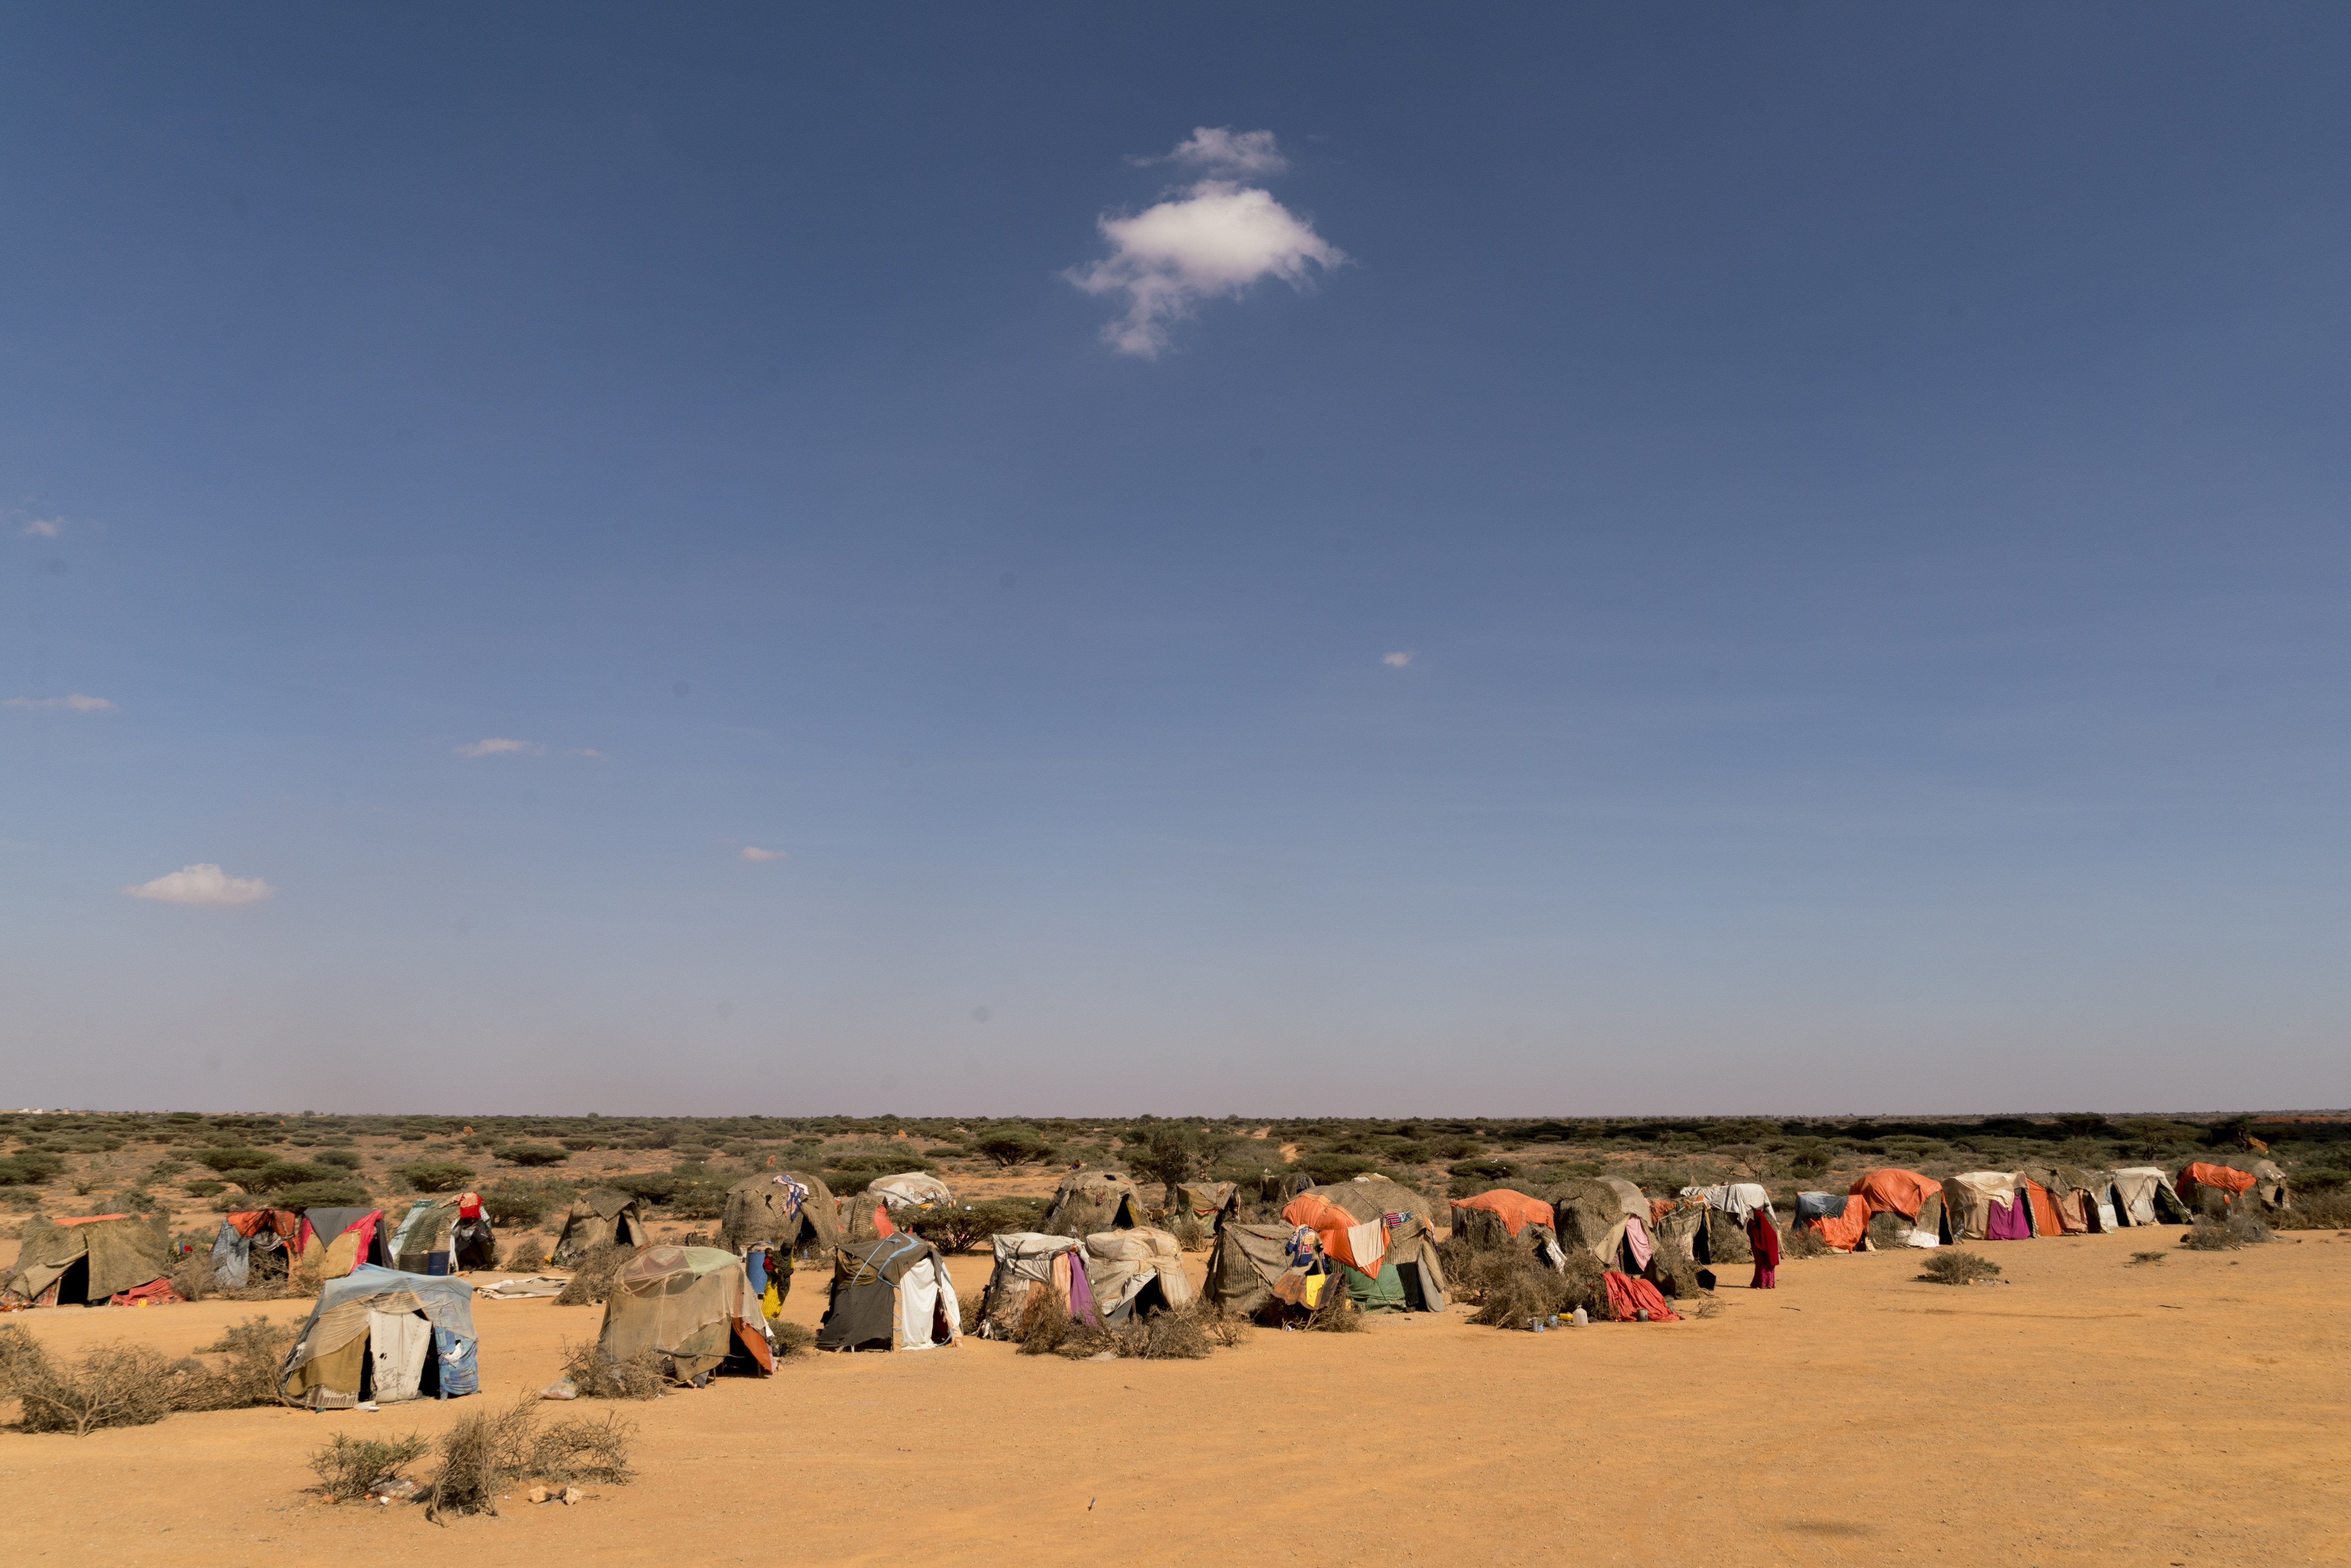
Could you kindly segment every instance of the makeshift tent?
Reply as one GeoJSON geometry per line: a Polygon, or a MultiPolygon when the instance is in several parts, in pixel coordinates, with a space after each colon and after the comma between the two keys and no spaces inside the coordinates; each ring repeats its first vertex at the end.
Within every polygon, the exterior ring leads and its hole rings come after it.
{"type": "Polygon", "coordinates": [[[2191,1217],[2174,1192],[2164,1172],[2157,1167],[2121,1167],[2113,1172],[2113,1206],[2121,1223],[2132,1226],[2188,1223],[2191,1217]]]}
{"type": "MultiPolygon", "coordinates": [[[[1413,1213],[1397,1221],[1389,1221],[1385,1267],[1379,1275],[1381,1310],[1386,1310],[1392,1301],[1395,1310],[1442,1313],[1447,1308],[1447,1286],[1438,1259],[1437,1231],[1427,1218],[1413,1213]],[[1390,1295],[1384,1283],[1391,1274],[1395,1277],[1395,1292],[1390,1295]]],[[[1358,1291],[1358,1306],[1366,1305],[1366,1296],[1358,1291]]],[[[1349,1277],[1350,1291],[1356,1289],[1357,1276],[1349,1277]]]]}
{"type": "Polygon", "coordinates": [[[1259,1225],[1233,1222],[1220,1228],[1210,1253],[1203,1292],[1222,1312],[1252,1318],[1285,1301],[1295,1301],[1298,1292],[1294,1288],[1285,1297],[1276,1287],[1286,1279],[1301,1280],[1311,1260],[1311,1245],[1299,1246],[1299,1228],[1289,1225],[1259,1225]]]}
{"type": "Polygon", "coordinates": [[[1949,1241],[2032,1239],[2042,1228],[2054,1233],[2057,1223],[2045,1189],[2016,1172],[1975,1172],[1958,1175],[1943,1183],[1949,1241]]]}
{"type": "Polygon", "coordinates": [[[2176,1195],[2189,1212],[2224,1212],[2231,1207],[2236,1197],[2255,1186],[2255,1177],[2249,1173],[2214,1164],[2197,1162],[2186,1165],[2174,1184],[2176,1195]]]}
{"type": "Polygon", "coordinates": [[[471,1284],[452,1276],[428,1277],[360,1263],[346,1275],[327,1281],[280,1373],[279,1394],[287,1402],[315,1409],[350,1408],[364,1402],[385,1404],[424,1397],[446,1398],[476,1393],[479,1387],[477,1341],[471,1315],[471,1284]]]}
{"type": "Polygon", "coordinates": [[[1372,1177],[1326,1185],[1299,1195],[1284,1207],[1281,1217],[1293,1227],[1313,1230],[1322,1254],[1346,1273],[1349,1291],[1359,1301],[1386,1311],[1399,1303],[1407,1310],[1442,1312],[1446,1304],[1446,1283],[1437,1258],[1436,1235],[1425,1197],[1386,1178],[1372,1177]]]}
{"type": "Polygon", "coordinates": [[[2031,1166],[2023,1175],[2044,1190],[2044,1201],[2055,1218],[2053,1234],[2100,1233],[2114,1228],[2116,1222],[2108,1195],[2112,1188],[2113,1173],[2067,1166],[2044,1165],[2031,1166]]]}
{"type": "Polygon", "coordinates": [[[821,1350],[918,1350],[956,1343],[961,1337],[960,1311],[945,1260],[935,1246],[911,1234],[901,1233],[871,1240],[845,1241],[835,1248],[835,1268],[828,1309],[819,1327],[815,1344],[821,1350]]]}
{"type": "Polygon", "coordinates": [[[2271,1209],[2283,1209],[2291,1207],[2290,1194],[2283,1170],[2270,1160],[2262,1159],[2253,1162],[2251,1174],[2255,1177],[2254,1194],[2258,1201],[2271,1209]]]}
{"type": "Polygon", "coordinates": [[[1417,1216],[1433,1226],[1449,1221],[1449,1204],[1432,1198],[1389,1177],[1371,1173],[1345,1180],[1305,1188],[1364,1219],[1384,1216],[1417,1216]]]}
{"type": "Polygon", "coordinates": [[[1704,1223],[1688,1227],[1688,1255],[1699,1265],[1709,1268],[1752,1261],[1752,1249],[1745,1229],[1749,1216],[1761,1210],[1776,1230],[1778,1227],[1776,1211],[1766,1187],[1751,1182],[1684,1187],[1678,1196],[1686,1202],[1695,1200],[1706,1206],[1704,1223]]]}
{"type": "Polygon", "coordinates": [[[1867,1228],[1872,1210],[1869,1198],[1860,1194],[1836,1195],[1812,1193],[1799,1193],[1799,1227],[1812,1230],[1833,1250],[1844,1252],[1870,1249],[1867,1228]]]}
{"type": "Polygon", "coordinates": [[[1451,1234],[1489,1246],[1504,1238],[1517,1239],[1531,1225],[1541,1232],[1556,1236],[1552,1206],[1510,1188],[1498,1188],[1466,1198],[1451,1200],[1451,1234]]]}
{"type": "Polygon", "coordinates": [[[1868,1171],[1852,1182],[1848,1196],[1865,1199],[1868,1218],[1888,1213],[1907,1224],[1901,1239],[1913,1247],[1932,1247],[1939,1244],[1944,1198],[1940,1183],[1919,1173],[1896,1167],[1887,1167],[1868,1171]]]}
{"type": "Polygon", "coordinates": [[[994,1266],[981,1301],[979,1337],[988,1339],[1013,1338],[1031,1296],[1041,1289],[1058,1295],[1064,1311],[1090,1324],[1098,1322],[1087,1272],[1085,1248],[1080,1239],[1035,1232],[1006,1232],[991,1237],[994,1266]]]}
{"type": "Polygon", "coordinates": [[[1144,1206],[1137,1189],[1125,1176],[1105,1171],[1071,1172],[1063,1177],[1039,1228],[1040,1233],[1075,1239],[1098,1231],[1130,1228],[1145,1223],[1144,1206]]]}
{"type": "Polygon", "coordinates": [[[1590,1251],[1604,1269],[1637,1273],[1646,1271],[1653,1260],[1646,1231],[1652,1207],[1635,1185],[1619,1178],[1574,1179],[1561,1183],[1551,1194],[1555,1226],[1562,1247],[1581,1247],[1590,1251]]]}
{"type": "Polygon", "coordinates": [[[759,1376],[773,1371],[774,1353],[758,1296],[740,1259],[715,1248],[658,1245],[646,1248],[623,1265],[614,1278],[599,1336],[599,1350],[620,1362],[649,1351],[659,1359],[664,1375],[674,1382],[702,1385],[713,1372],[724,1369],[759,1376]]]}
{"type": "Polygon", "coordinates": [[[838,1206],[829,1187],[812,1173],[783,1172],[755,1176],[736,1183],[728,1189],[717,1240],[719,1249],[737,1253],[757,1243],[787,1254],[819,1246],[829,1250],[840,1241],[838,1206]]]}
{"type": "Polygon", "coordinates": [[[604,1246],[645,1247],[653,1239],[643,1218],[641,1203],[634,1196],[611,1188],[593,1188],[580,1194],[570,1205],[549,1261],[559,1267],[575,1266],[594,1249],[604,1246]]]}
{"type": "Polygon", "coordinates": [[[863,1191],[849,1199],[842,1234],[850,1242],[865,1241],[895,1234],[920,1214],[953,1204],[951,1190],[938,1178],[919,1172],[873,1178],[863,1191]]]}
{"type": "Polygon", "coordinates": [[[225,1215],[210,1254],[215,1287],[224,1290],[243,1290],[260,1281],[287,1279],[299,1249],[300,1214],[290,1210],[259,1209],[236,1211],[225,1215]]]}
{"type": "Polygon", "coordinates": [[[304,1211],[298,1251],[307,1257],[314,1248],[324,1248],[321,1278],[340,1279],[363,1265],[389,1268],[392,1260],[382,1209],[364,1207],[314,1207],[304,1211]]]}
{"type": "Polygon", "coordinates": [[[14,1271],[0,1281],[0,1299],[14,1306],[130,1304],[133,1299],[164,1301],[179,1300],[169,1288],[170,1249],[167,1217],[141,1218],[117,1214],[52,1221],[37,1216],[26,1220],[14,1271]]]}
{"type": "Polygon", "coordinates": [[[1188,1215],[1210,1231],[1238,1212],[1239,1190],[1238,1184],[1230,1182],[1199,1182],[1177,1185],[1176,1188],[1176,1215],[1188,1215]]]}
{"type": "Polygon", "coordinates": [[[496,1236],[483,1211],[478,1195],[468,1193],[454,1197],[418,1199],[396,1227],[389,1248],[394,1268],[406,1272],[436,1275],[496,1266],[496,1236]]]}
{"type": "Polygon", "coordinates": [[[1118,1323],[1186,1305],[1195,1294],[1185,1272],[1180,1245],[1170,1232],[1145,1226],[1096,1232],[1082,1239],[1086,1273],[1095,1308],[1104,1322],[1118,1323]]]}

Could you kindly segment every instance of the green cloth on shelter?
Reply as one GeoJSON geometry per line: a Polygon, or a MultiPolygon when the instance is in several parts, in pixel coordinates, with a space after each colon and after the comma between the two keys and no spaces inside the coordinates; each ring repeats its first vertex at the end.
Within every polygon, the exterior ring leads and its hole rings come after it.
{"type": "Polygon", "coordinates": [[[1338,1262],[1349,1296],[1359,1310],[1366,1312],[1405,1312],[1408,1307],[1401,1274],[1395,1262],[1384,1260],[1375,1278],[1343,1262],[1338,1262]]]}

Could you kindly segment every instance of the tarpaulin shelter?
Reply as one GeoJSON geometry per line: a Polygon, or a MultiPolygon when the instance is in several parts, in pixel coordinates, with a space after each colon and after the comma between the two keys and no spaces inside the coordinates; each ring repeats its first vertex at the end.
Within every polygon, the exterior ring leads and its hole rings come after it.
{"type": "Polygon", "coordinates": [[[1938,1232],[1944,1194],[1941,1182],[1917,1172],[1896,1167],[1884,1167],[1865,1173],[1854,1180],[1848,1192],[1866,1198],[1872,1214],[1888,1213],[1911,1221],[1916,1229],[1938,1232]]]}
{"type": "Polygon", "coordinates": [[[2173,1190],[2165,1173],[2156,1166],[2117,1168],[2113,1174],[2113,1205],[2121,1222],[2132,1226],[2188,1223],[2192,1218],[2173,1190]]]}
{"type": "Polygon", "coordinates": [[[295,1211],[277,1209],[236,1210],[225,1215],[209,1257],[216,1287],[225,1290],[246,1289],[256,1279],[284,1279],[289,1274],[300,1243],[300,1215],[295,1211]]]}
{"type": "Polygon", "coordinates": [[[1178,1216],[1187,1215],[1211,1231],[1238,1212],[1239,1190],[1238,1184],[1231,1182],[1196,1182],[1178,1184],[1176,1187],[1176,1211],[1178,1216]]]}
{"type": "Polygon", "coordinates": [[[1452,1235],[1489,1243],[1499,1236],[1517,1239],[1531,1224],[1556,1237],[1552,1205],[1510,1188],[1499,1188],[1450,1202],[1452,1235]]]}
{"type": "Polygon", "coordinates": [[[812,1173],[786,1172],[758,1175],[734,1184],[727,1192],[717,1242],[719,1249],[738,1253],[750,1245],[764,1245],[787,1254],[815,1247],[830,1249],[841,1240],[838,1206],[830,1187],[812,1173]]]}
{"type": "Polygon", "coordinates": [[[496,1266],[495,1232],[483,1211],[478,1195],[468,1193],[451,1197],[418,1199],[395,1227],[389,1248],[394,1268],[406,1272],[436,1275],[496,1266]]]}
{"type": "Polygon", "coordinates": [[[608,1296],[599,1339],[600,1351],[620,1362],[649,1351],[660,1360],[664,1375],[674,1382],[700,1385],[719,1369],[762,1375],[773,1371],[774,1352],[758,1299],[741,1260],[716,1248],[656,1245],[639,1252],[619,1270],[608,1296]]]}
{"type": "Polygon", "coordinates": [[[15,1268],[0,1285],[0,1298],[17,1305],[100,1305],[117,1298],[168,1301],[179,1299],[167,1286],[161,1291],[149,1289],[170,1274],[168,1217],[145,1218],[117,1214],[52,1221],[37,1216],[26,1220],[15,1268]]]}
{"type": "Polygon", "coordinates": [[[868,1240],[845,1241],[835,1248],[835,1268],[828,1309],[817,1330],[816,1345],[820,1350],[921,1350],[955,1343],[961,1338],[960,1308],[943,1257],[933,1244],[903,1232],[868,1240]]]}
{"type": "Polygon", "coordinates": [[[364,1402],[385,1404],[424,1397],[447,1398],[479,1392],[478,1344],[471,1312],[472,1286],[455,1276],[422,1276],[360,1263],[345,1275],[326,1281],[281,1370],[278,1393],[287,1402],[314,1409],[350,1408],[364,1402]]]}
{"type": "Polygon", "coordinates": [[[1186,1305],[1195,1295],[1185,1271],[1180,1244],[1171,1233],[1145,1225],[1123,1229],[1098,1231],[1082,1239],[1086,1274],[1096,1310],[1104,1322],[1118,1323],[1186,1305]]]}
{"type": "Polygon", "coordinates": [[[382,1209],[365,1206],[309,1208],[304,1211],[298,1252],[307,1258],[314,1249],[323,1249],[322,1279],[342,1278],[362,1264],[388,1268],[392,1261],[382,1209]]]}
{"type": "Polygon", "coordinates": [[[1144,1207],[1138,1191],[1127,1176],[1108,1171],[1083,1171],[1065,1174],[1040,1226],[1040,1233],[1076,1239],[1099,1231],[1129,1228],[1144,1224],[1144,1207]]]}
{"type": "Polygon", "coordinates": [[[1359,1301],[1384,1309],[1398,1304],[1412,1310],[1444,1311],[1446,1285],[1437,1257],[1434,1224],[1425,1197],[1384,1177],[1371,1177],[1325,1185],[1297,1196],[1283,1207],[1282,1218],[1292,1227],[1313,1230],[1322,1253],[1346,1274],[1348,1290],[1359,1301]]]}
{"type": "Polygon", "coordinates": [[[1224,1313],[1254,1317],[1282,1300],[1275,1287],[1284,1277],[1302,1272],[1306,1260],[1294,1247],[1299,1228],[1289,1224],[1263,1225],[1231,1222],[1219,1228],[1209,1256],[1202,1293],[1224,1313]]]}
{"type": "Polygon", "coordinates": [[[2055,1216],[2056,1234],[2102,1233],[2116,1228],[2116,1221],[2111,1201],[2112,1172],[2067,1166],[2043,1165],[2028,1167],[2024,1175],[2045,1189],[2045,1201],[2055,1216]]]}
{"type": "Polygon", "coordinates": [[[1867,1231],[1872,1210],[1869,1198],[1860,1194],[1834,1195],[1802,1193],[1799,1195],[1799,1225],[1814,1232],[1831,1249],[1844,1252],[1871,1249],[1867,1231]],[[1808,1207],[1805,1200],[1820,1198],[1823,1203],[1808,1207]]]}
{"type": "Polygon", "coordinates": [[[1949,1240],[2029,1239],[2041,1233],[2055,1234],[2059,1227],[2045,1188],[2018,1172],[1971,1172],[1955,1176],[1943,1183],[1949,1240]]]}
{"type": "Polygon", "coordinates": [[[844,1240],[857,1242],[892,1236],[920,1214],[949,1206],[955,1201],[946,1183],[925,1173],[905,1173],[873,1178],[863,1191],[848,1199],[841,1231],[844,1240]]]}
{"type": "Polygon", "coordinates": [[[569,1207],[549,1260],[558,1267],[574,1266],[596,1248],[605,1246],[643,1247],[652,1243],[652,1235],[643,1219],[641,1202],[632,1195],[611,1188],[592,1188],[580,1194],[569,1207]]]}
{"type": "Polygon", "coordinates": [[[2173,1185],[2178,1197],[2191,1214],[2201,1210],[2226,1211],[2239,1196],[2256,1186],[2253,1175],[2221,1165],[2193,1161],[2185,1166],[2173,1185]]]}
{"type": "Polygon", "coordinates": [[[1053,1291],[1067,1312],[1090,1325],[1099,1321],[1093,1303],[1083,1244],[1079,1239],[1047,1235],[1040,1232],[1004,1232],[991,1237],[994,1265],[981,1301],[979,1337],[988,1339],[1013,1338],[1029,1300],[1040,1290],[1053,1291]]]}

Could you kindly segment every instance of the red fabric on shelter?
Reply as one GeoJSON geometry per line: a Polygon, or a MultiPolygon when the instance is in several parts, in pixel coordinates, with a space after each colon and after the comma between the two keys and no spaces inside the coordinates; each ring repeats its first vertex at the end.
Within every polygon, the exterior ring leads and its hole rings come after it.
{"type": "Polygon", "coordinates": [[[2063,1234],[2063,1227],[2047,1189],[2027,1177],[2020,1183],[2024,1191],[2034,1232],[2038,1237],[2063,1234]]]}
{"type": "Polygon", "coordinates": [[[130,1306],[142,1302],[150,1304],[171,1304],[182,1302],[169,1278],[163,1277],[109,1298],[109,1304],[114,1306],[130,1306]]]}
{"type": "Polygon", "coordinates": [[[1555,1224],[1552,1205],[1511,1189],[1497,1189],[1468,1198],[1453,1200],[1452,1207],[1457,1209],[1475,1209],[1492,1213],[1500,1218],[1509,1235],[1516,1238],[1531,1220],[1550,1228],[1555,1224]]]}
{"type": "Polygon", "coordinates": [[[278,1236],[291,1238],[298,1232],[302,1222],[297,1211],[267,1209],[232,1212],[223,1217],[239,1234],[249,1239],[266,1227],[278,1236]]]}
{"type": "Polygon", "coordinates": [[[1853,1183],[1849,1191],[1868,1199],[1872,1213],[1889,1212],[1915,1220],[1928,1197],[1941,1196],[1941,1184],[1918,1173],[1904,1169],[1888,1167],[1865,1173],[1853,1183]]]}
{"type": "Polygon", "coordinates": [[[890,1218],[887,1203],[876,1205],[873,1215],[877,1237],[887,1238],[896,1233],[896,1228],[890,1218]]]}
{"type": "Polygon", "coordinates": [[[1604,1281],[1609,1298],[1612,1316],[1617,1322],[1638,1322],[1637,1312],[1646,1308],[1651,1322],[1679,1321],[1656,1286],[1647,1280],[1613,1270],[1604,1273],[1604,1281]]]}
{"type": "Polygon", "coordinates": [[[1823,1217],[1807,1222],[1831,1248],[1838,1251],[1850,1252],[1855,1249],[1865,1238],[1872,1209],[1870,1199],[1856,1193],[1849,1197],[1844,1214],[1837,1217],[1823,1217]]]}

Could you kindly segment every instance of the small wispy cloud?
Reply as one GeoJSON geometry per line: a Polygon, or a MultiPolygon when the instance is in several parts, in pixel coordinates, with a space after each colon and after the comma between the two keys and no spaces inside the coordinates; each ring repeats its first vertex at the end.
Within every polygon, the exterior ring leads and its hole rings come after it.
{"type": "Polygon", "coordinates": [[[460,746],[455,748],[457,754],[469,758],[507,754],[535,756],[543,756],[548,748],[541,743],[507,737],[486,737],[478,741],[460,746]]]}
{"type": "Polygon", "coordinates": [[[763,863],[788,858],[787,852],[747,845],[739,851],[741,860],[750,863],[763,863]]]}
{"type": "Polygon", "coordinates": [[[60,517],[46,519],[34,519],[27,522],[22,531],[25,536],[44,538],[54,538],[59,537],[65,519],[60,517]]]}
{"type": "Polygon", "coordinates": [[[1382,656],[1382,663],[1390,667],[1400,669],[1406,667],[1412,664],[1416,656],[1416,651],[1405,650],[1387,653],[1382,656]]]}
{"type": "Polygon", "coordinates": [[[1207,170],[1210,174],[1134,215],[1102,214],[1096,225],[1111,253],[1106,257],[1063,271],[1063,278],[1091,295],[1124,297],[1125,315],[1104,328],[1102,336],[1119,351],[1153,359],[1169,345],[1171,326],[1189,317],[1204,298],[1238,297],[1261,280],[1275,277],[1303,292],[1320,270],[1326,272],[1345,263],[1347,256],[1262,188],[1241,183],[1238,178],[1277,172],[1287,167],[1270,132],[1201,128],[1163,159],[1207,170]]]}
{"type": "Polygon", "coordinates": [[[111,700],[77,692],[63,696],[37,699],[20,696],[0,701],[0,706],[29,710],[50,709],[62,709],[83,713],[116,711],[116,706],[111,700]]]}
{"type": "Polygon", "coordinates": [[[277,889],[261,879],[229,876],[216,863],[200,862],[141,883],[123,887],[124,894],[136,898],[200,906],[237,906],[259,902],[272,896],[277,889]]]}
{"type": "Polygon", "coordinates": [[[607,754],[591,747],[569,748],[565,754],[569,756],[599,759],[609,759],[607,754]]]}
{"type": "Polygon", "coordinates": [[[1196,127],[1191,136],[1161,157],[1135,157],[1129,161],[1136,164],[1174,163],[1197,168],[1212,174],[1230,176],[1268,176],[1288,172],[1289,159],[1280,152],[1274,133],[1267,130],[1238,131],[1230,127],[1215,128],[1196,127]]]}

